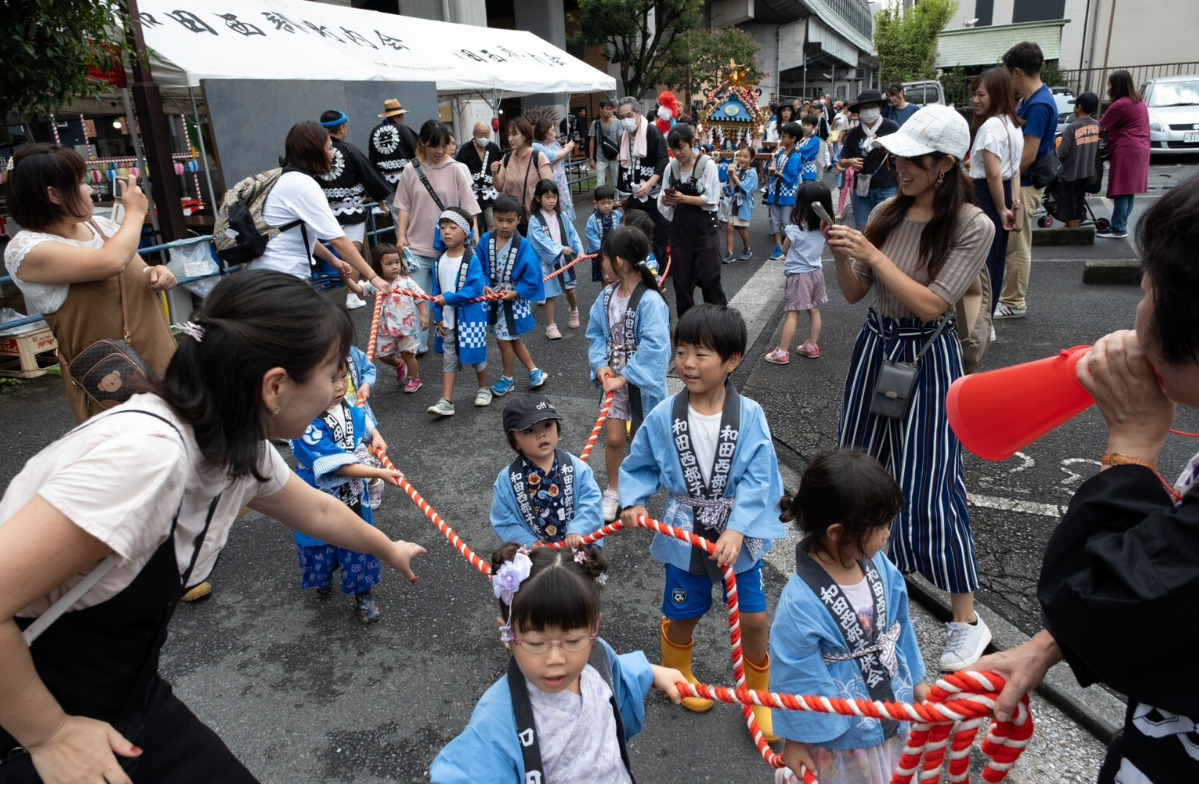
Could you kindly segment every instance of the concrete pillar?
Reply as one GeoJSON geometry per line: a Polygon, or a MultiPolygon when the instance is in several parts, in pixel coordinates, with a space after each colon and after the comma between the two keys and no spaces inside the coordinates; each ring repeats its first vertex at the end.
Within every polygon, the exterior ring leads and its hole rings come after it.
{"type": "MultiPolygon", "coordinates": [[[[521,0],[514,3],[515,28],[531,32],[558,48],[565,50],[566,46],[565,19],[564,3],[560,0],[521,0]]],[[[569,112],[568,103],[570,94],[534,94],[521,98],[521,108],[538,107],[551,107],[562,120],[569,112]]]]}

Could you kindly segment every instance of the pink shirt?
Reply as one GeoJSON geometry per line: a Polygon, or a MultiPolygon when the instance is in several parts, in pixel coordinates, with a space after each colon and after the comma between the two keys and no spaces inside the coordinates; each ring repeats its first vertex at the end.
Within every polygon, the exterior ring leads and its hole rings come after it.
{"type": "MultiPolygon", "coordinates": [[[[433,247],[434,236],[441,210],[426,189],[415,169],[411,166],[406,168],[397,186],[394,202],[398,209],[409,214],[407,238],[412,253],[424,257],[436,257],[439,253],[433,247]]],[[[482,212],[474,194],[472,178],[468,168],[447,156],[440,164],[435,166],[421,162],[421,169],[445,207],[462,207],[471,217],[482,212]]]]}

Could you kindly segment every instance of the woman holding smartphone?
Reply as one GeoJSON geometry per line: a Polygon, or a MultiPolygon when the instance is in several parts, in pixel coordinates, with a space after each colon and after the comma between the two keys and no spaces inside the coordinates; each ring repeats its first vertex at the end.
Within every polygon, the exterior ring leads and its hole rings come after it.
{"type": "MultiPolygon", "coordinates": [[[[137,253],[149,201],[135,181],[116,181],[124,187],[120,198],[126,215],[120,224],[92,214],[91,190],[86,181],[86,162],[71,149],[40,143],[27,146],[15,155],[8,182],[8,204],[11,217],[22,228],[5,248],[5,266],[24,295],[29,312],[43,315],[57,341],[60,360],[67,365],[85,348],[102,339],[126,340],[158,376],[165,371],[176,346],[155,293],[175,287],[176,277],[164,266],[148,266],[137,253]]],[[[80,424],[100,410],[63,374],[69,406],[80,424]]]]}
{"type": "Polygon", "coordinates": [[[670,245],[672,280],[675,288],[677,317],[681,317],[694,303],[694,289],[699,286],[705,303],[722,305],[728,302],[721,284],[721,259],[716,212],[720,196],[719,166],[709,157],[694,150],[694,132],[688,124],[679,123],[668,133],[667,143],[675,158],[665,169],[662,190],[658,197],[658,209],[670,222],[670,245]]]}

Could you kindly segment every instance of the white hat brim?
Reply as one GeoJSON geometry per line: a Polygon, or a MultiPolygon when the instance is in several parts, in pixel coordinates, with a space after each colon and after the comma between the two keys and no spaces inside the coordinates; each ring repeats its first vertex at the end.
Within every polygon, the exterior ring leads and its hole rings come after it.
{"type": "Polygon", "coordinates": [[[935,148],[922,144],[911,137],[901,132],[897,132],[877,138],[873,143],[873,147],[883,147],[893,155],[905,158],[912,158],[936,152],[935,148]]]}

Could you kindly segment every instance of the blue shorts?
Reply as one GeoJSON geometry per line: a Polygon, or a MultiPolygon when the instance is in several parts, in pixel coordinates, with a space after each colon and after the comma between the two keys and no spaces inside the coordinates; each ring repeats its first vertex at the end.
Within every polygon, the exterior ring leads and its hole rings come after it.
{"type": "MultiPolygon", "coordinates": [[[[712,606],[712,580],[707,574],[696,575],[667,563],[665,588],[661,612],[666,618],[672,620],[690,620],[703,617],[712,606]]],[[[754,566],[736,575],[740,611],[744,613],[763,612],[767,610],[761,561],[759,560],[754,566]]],[[[722,598],[727,605],[727,596],[722,587],[722,598]]]]}
{"type": "Polygon", "coordinates": [[[296,544],[297,555],[302,574],[302,589],[332,590],[333,572],[340,566],[342,574],[342,592],[348,595],[355,595],[368,592],[381,581],[381,561],[375,556],[342,549],[332,545],[308,546],[296,544]]]}

